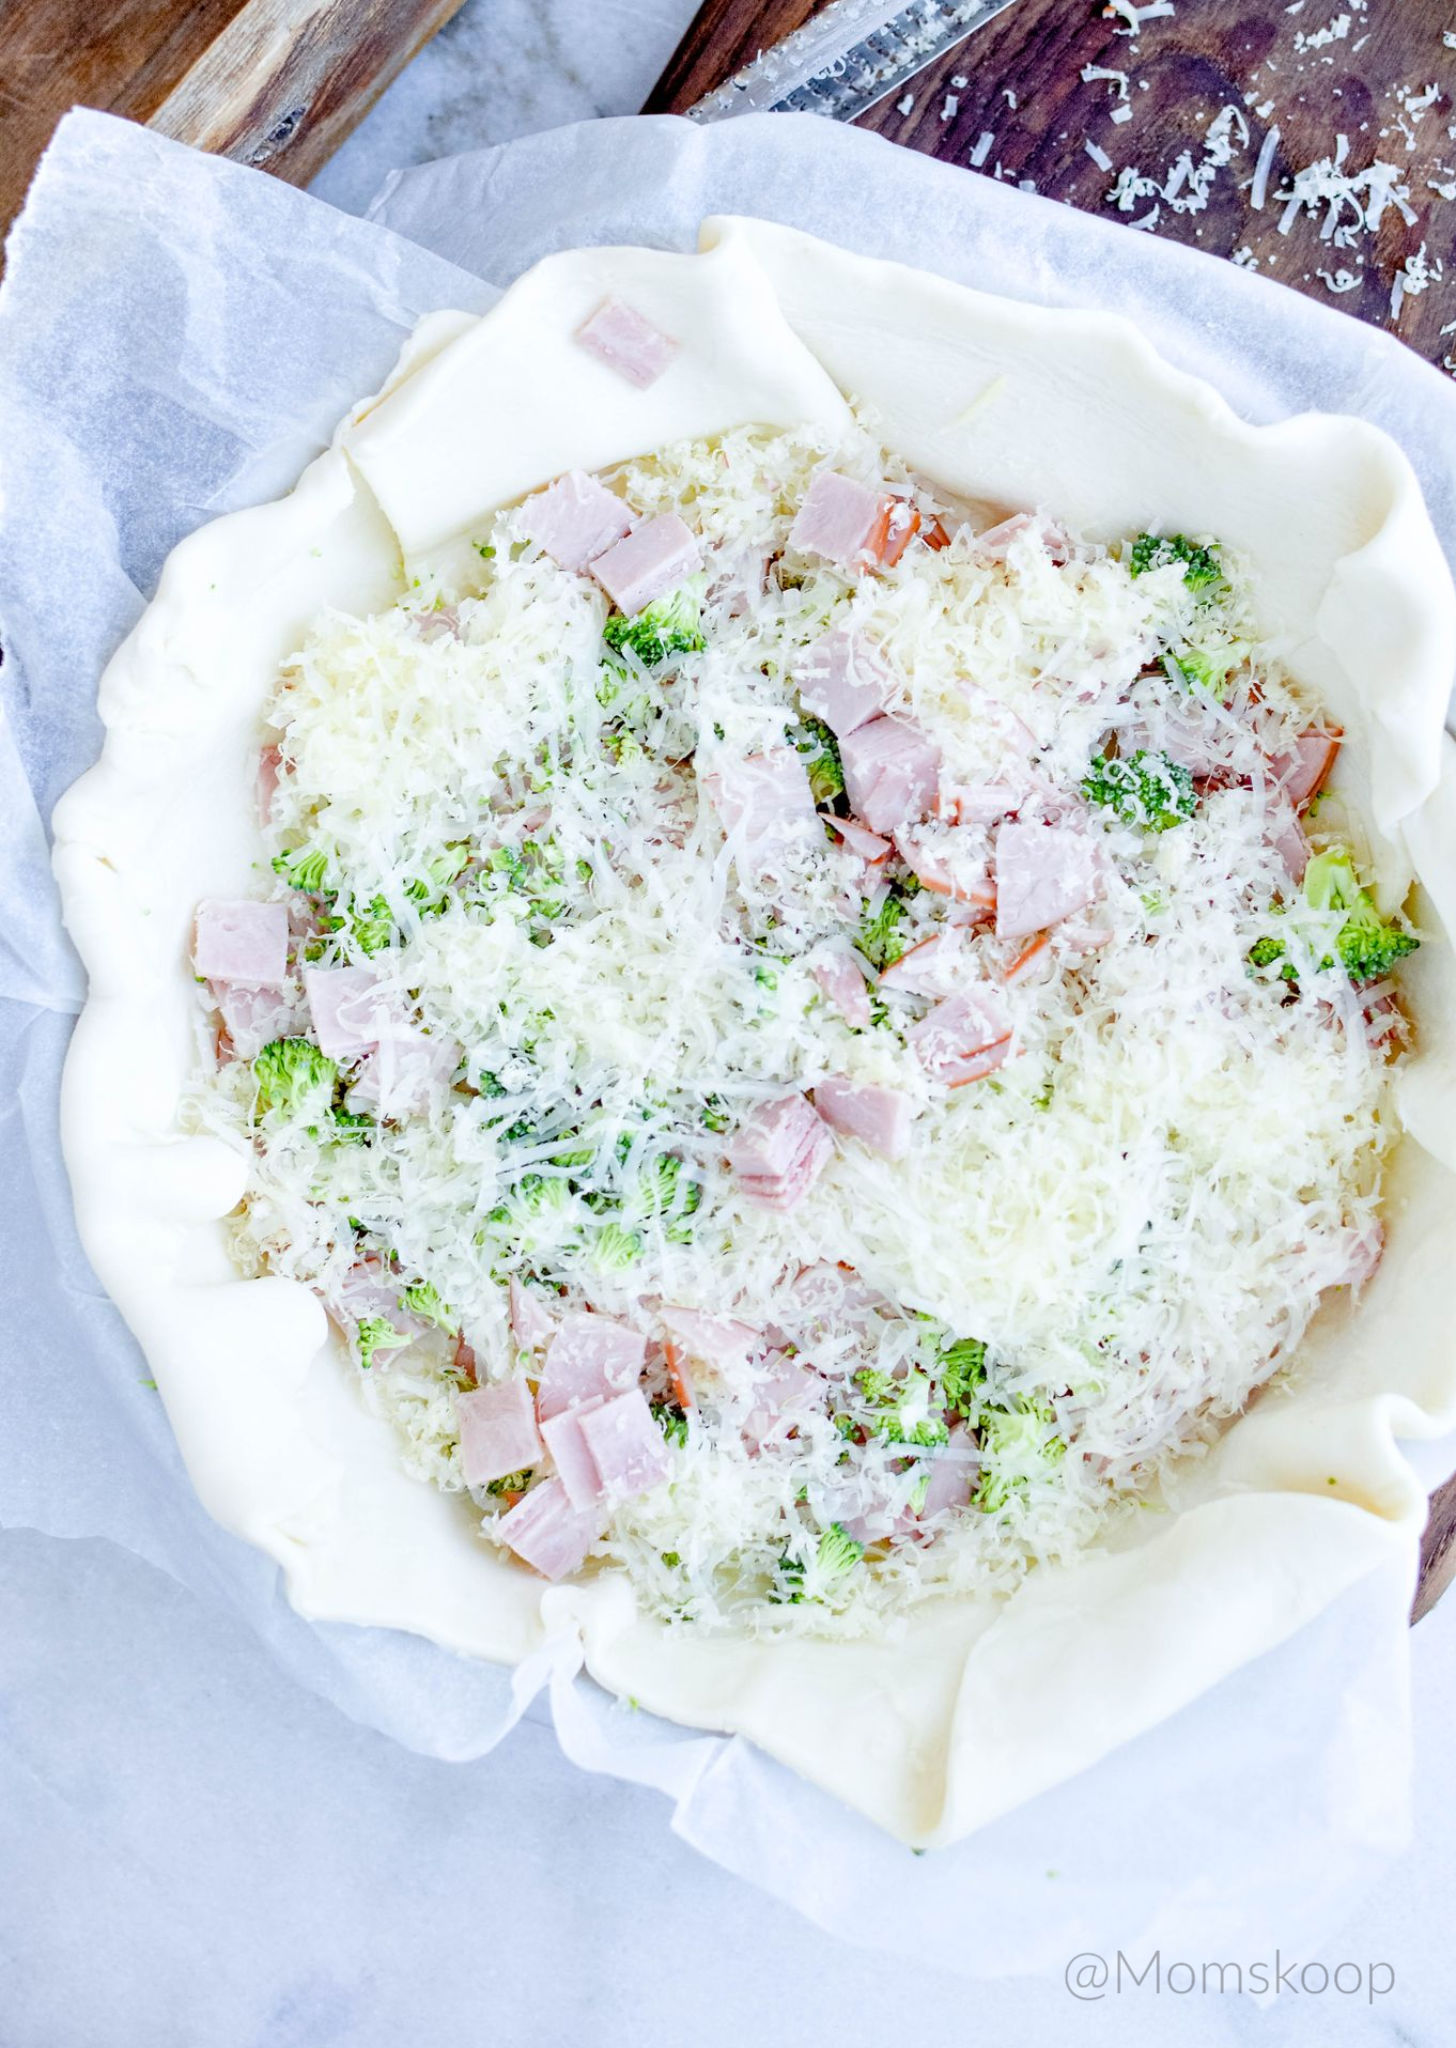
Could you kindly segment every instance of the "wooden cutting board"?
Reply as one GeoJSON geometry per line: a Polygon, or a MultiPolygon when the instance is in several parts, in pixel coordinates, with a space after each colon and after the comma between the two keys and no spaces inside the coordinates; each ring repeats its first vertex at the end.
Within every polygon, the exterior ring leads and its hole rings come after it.
{"type": "MultiPolygon", "coordinates": [[[[1099,0],[1017,0],[907,87],[869,110],[857,123],[945,161],[966,164],[988,136],[983,168],[1109,219],[1139,219],[1159,204],[1157,233],[1230,257],[1343,310],[1396,332],[1429,360],[1449,370],[1456,362],[1456,336],[1439,332],[1456,314],[1456,142],[1448,134],[1456,93],[1456,51],[1442,41],[1456,16],[1434,7],[1332,0],[1175,0],[1175,13],[1144,22],[1135,40],[1099,0]],[[1411,219],[1389,206],[1376,232],[1345,251],[1321,240],[1322,213],[1279,233],[1280,203],[1253,210],[1248,188],[1262,140],[1274,125],[1280,131],[1267,182],[1270,195],[1348,136],[1347,168],[1359,172],[1377,158],[1397,166],[1411,219]],[[1123,214],[1105,196],[1128,166],[1164,185],[1183,150],[1199,165],[1208,123],[1231,101],[1249,125],[1248,144],[1210,186],[1207,206],[1195,211],[1144,194],[1123,214]],[[1430,268],[1439,260],[1449,275],[1390,311],[1395,273],[1425,244],[1430,268]],[[1352,275],[1353,287],[1332,295],[1319,270],[1352,275]],[[1087,67],[1127,74],[1126,92],[1116,80],[1082,77],[1087,67]],[[1105,171],[1086,153],[1089,140],[1112,161],[1105,171]],[[1343,16],[1345,33],[1310,43],[1343,16]],[[1111,118],[1119,104],[1132,110],[1125,122],[1111,118]],[[1431,181],[1449,187],[1452,200],[1440,199],[1431,181]],[[1433,84],[1435,99],[1411,110],[1433,84]]],[[[706,0],[643,111],[681,113],[756,55],[822,11],[828,0],[706,0]]]]}
{"type": "MultiPolygon", "coordinates": [[[[1175,13],[1143,22],[1135,42],[1095,0],[1019,0],[905,87],[868,110],[856,123],[943,160],[966,165],[987,135],[980,168],[1110,219],[1139,218],[1159,204],[1157,232],[1251,267],[1398,335],[1442,369],[1456,368],[1456,336],[1439,331],[1456,316],[1456,141],[1448,132],[1456,99],[1456,51],[1444,44],[1445,12],[1419,7],[1356,10],[1355,0],[1304,0],[1292,10],[1280,0],[1176,0],[1175,13]],[[1267,181],[1273,195],[1294,172],[1332,152],[1337,134],[1349,136],[1347,168],[1361,171],[1377,159],[1396,164],[1412,220],[1389,206],[1376,230],[1343,251],[1320,239],[1321,219],[1302,218],[1281,236],[1279,202],[1254,210],[1248,188],[1263,138],[1276,124],[1280,132],[1267,181]],[[1165,187],[1181,151],[1199,164],[1208,123],[1232,101],[1250,130],[1234,176],[1227,169],[1212,180],[1205,208],[1184,210],[1144,193],[1127,216],[1105,199],[1124,167],[1133,166],[1165,187]],[[1391,310],[1394,276],[1424,244],[1429,268],[1449,273],[1391,310]],[[1332,295],[1319,270],[1353,275],[1354,287],[1332,295]],[[1345,34],[1309,42],[1343,13],[1345,34]],[[1126,82],[1082,76],[1087,69],[1126,73],[1126,82]],[[1087,153],[1089,140],[1113,162],[1105,171],[1087,153]],[[1451,186],[1452,201],[1441,200],[1431,181],[1451,186]],[[1133,111],[1121,122],[1111,116],[1123,104],[1133,111]]],[[[643,110],[680,113],[820,11],[829,0],[706,0],[643,110]]],[[[1433,1496],[1413,1620],[1428,1612],[1456,1576],[1456,1482],[1455,1478],[1433,1496]]]]}
{"type": "Polygon", "coordinates": [[[460,0],[158,0],[0,0],[0,234],[18,211],[32,172],[60,116],[77,102],[147,122],[169,136],[268,170],[300,186],[309,181],[423,42],[457,11],[460,0]]]}

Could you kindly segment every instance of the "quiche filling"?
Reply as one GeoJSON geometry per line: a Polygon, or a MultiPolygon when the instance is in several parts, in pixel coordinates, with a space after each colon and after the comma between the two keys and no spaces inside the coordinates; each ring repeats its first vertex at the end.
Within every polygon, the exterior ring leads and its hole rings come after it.
{"type": "Polygon", "coordinates": [[[707,1630],[881,1634],[927,1597],[1012,1587],[1029,1567],[1073,1555],[1159,1491],[1287,1361],[1328,1290],[1359,1287],[1379,1258],[1385,1085],[1406,1032],[1390,971],[1417,940],[1375,909],[1330,772],[1340,740],[1260,640],[1243,566],[1211,537],[1144,534],[1093,542],[1038,514],[992,522],[946,500],[877,444],[868,421],[846,439],[745,429],[555,483],[480,529],[468,579],[414,590],[374,617],[322,616],[276,684],[259,785],[271,868],[253,900],[199,906],[195,953],[203,1059],[190,1119],[247,1152],[250,1184],[231,1227],[240,1270],[291,1276],[320,1294],[414,1474],[460,1496],[487,1540],[551,1579],[616,1567],[650,1615],[707,1630]]]}

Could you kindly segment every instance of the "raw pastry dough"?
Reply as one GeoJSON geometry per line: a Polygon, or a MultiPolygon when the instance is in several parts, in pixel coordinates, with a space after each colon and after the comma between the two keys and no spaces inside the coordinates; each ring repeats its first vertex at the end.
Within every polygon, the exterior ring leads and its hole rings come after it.
{"type": "Polygon", "coordinates": [[[56,809],[56,861],[69,925],[92,979],[66,1071],[62,1130],[84,1245],[147,1354],[198,1492],[215,1518],[280,1561],[294,1605],[307,1616],[408,1628],[462,1653],[516,1662],[560,1629],[578,1632],[588,1668],[603,1684],[685,1724],[740,1732],[907,1841],[945,1844],[1091,1764],[1289,1634],[1393,1552],[1413,1561],[1425,1499],[1397,1441],[1456,1426],[1456,1371],[1447,1313],[1456,1189],[1456,959],[1446,938],[1456,918],[1456,749],[1441,727],[1456,656],[1456,601],[1409,466],[1388,438],[1357,420],[1316,415],[1250,428],[1207,387],[1171,369],[1122,321],[996,299],[756,221],[707,221],[699,256],[603,248],[547,258],[478,322],[451,315],[427,324],[382,395],[358,409],[287,499],[203,527],[174,551],[152,605],[102,678],[103,756],[56,809]],[[1391,1165],[1388,1255],[1359,1308],[1322,1311],[1291,1377],[1229,1430],[1169,1517],[1149,1517],[1138,1542],[1036,1575],[1007,1603],[965,1600],[918,1610],[900,1643],[707,1641],[641,1619],[620,1577],[551,1589],[482,1542],[457,1502],[404,1474],[389,1427],[366,1412],[312,1295],[284,1279],[240,1280],[230,1268],[222,1220],[243,1189],[243,1163],[217,1141],[179,1135],[177,1109],[194,1054],[189,925],[198,898],[248,893],[262,848],[252,804],[260,705],[320,608],[378,609],[476,517],[574,465],[590,468],[745,422],[840,424],[844,392],[874,409],[882,438],[947,491],[1005,508],[1045,505],[1094,537],[1156,527],[1216,532],[1250,559],[1263,618],[1293,673],[1347,728],[1343,773],[1390,895],[1416,874],[1428,942],[1404,976],[1419,1035],[1396,1098],[1409,1135],[1391,1165]],[[610,290],[683,344],[658,385],[636,392],[571,342],[575,327],[610,290]]]}

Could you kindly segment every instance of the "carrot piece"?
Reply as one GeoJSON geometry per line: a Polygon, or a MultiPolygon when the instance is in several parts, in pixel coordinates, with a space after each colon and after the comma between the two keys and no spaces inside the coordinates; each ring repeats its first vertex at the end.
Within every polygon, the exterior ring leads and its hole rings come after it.
{"type": "Polygon", "coordinates": [[[670,1338],[663,1343],[664,1363],[676,1402],[685,1412],[694,1406],[692,1389],[683,1367],[684,1354],[680,1346],[670,1338]]]}

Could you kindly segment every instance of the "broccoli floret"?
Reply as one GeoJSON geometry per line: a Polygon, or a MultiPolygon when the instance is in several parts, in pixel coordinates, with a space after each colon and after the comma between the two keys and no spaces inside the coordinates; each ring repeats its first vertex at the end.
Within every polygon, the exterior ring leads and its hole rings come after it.
{"type": "Polygon", "coordinates": [[[688,1417],[679,1404],[671,1402],[655,1402],[650,1404],[653,1417],[658,1423],[666,1442],[685,1448],[688,1441],[688,1417]]]}
{"type": "Polygon", "coordinates": [[[806,760],[806,767],[814,804],[827,804],[844,791],[845,783],[838,741],[830,728],[818,718],[805,714],[789,735],[795,748],[806,760]]]}
{"type": "Polygon", "coordinates": [[[1128,556],[1129,573],[1134,577],[1176,563],[1184,564],[1184,583],[1192,590],[1209,589],[1225,580],[1217,558],[1218,542],[1199,544],[1182,535],[1157,536],[1144,532],[1136,536],[1128,556]]]}
{"type": "Polygon", "coordinates": [[[944,1403],[964,1418],[969,1418],[986,1376],[986,1345],[984,1341],[973,1339],[953,1339],[942,1345],[938,1352],[938,1373],[944,1403]]]}
{"type": "Polygon", "coordinates": [[[496,1498],[524,1493],[531,1483],[532,1473],[528,1467],[488,1482],[486,1492],[496,1498]]]}
{"type": "Polygon", "coordinates": [[[471,853],[469,843],[449,843],[440,854],[426,864],[424,875],[406,885],[406,895],[419,906],[425,915],[440,915],[449,905],[448,889],[468,863],[471,853]]]}
{"type": "Polygon", "coordinates": [[[330,1112],[329,1129],[323,1134],[341,1144],[358,1144],[367,1143],[372,1133],[378,1128],[376,1120],[365,1113],[352,1111],[336,1104],[330,1112]]]}
{"type": "Polygon", "coordinates": [[[831,1586],[857,1566],[864,1556],[864,1545],[849,1535],[838,1521],[830,1523],[820,1537],[814,1562],[815,1574],[823,1589],[831,1586]]]}
{"type": "Polygon", "coordinates": [[[902,957],[906,949],[905,939],[899,931],[904,914],[904,893],[892,884],[889,892],[877,906],[866,908],[859,927],[856,944],[867,960],[880,972],[902,957]]]}
{"type": "Polygon", "coordinates": [[[981,1422],[982,1452],[985,1462],[975,1504],[986,1512],[997,1512],[1007,1504],[1014,1493],[1025,1490],[1033,1481],[1045,1478],[1065,1454],[1066,1443],[1050,1431],[1055,1419],[1050,1406],[1019,1397],[1011,1408],[993,1407],[984,1410],[981,1422]]]}
{"type": "Polygon", "coordinates": [[[1163,656],[1163,667],[1170,680],[1203,694],[1215,697],[1222,694],[1229,676],[1245,657],[1248,643],[1238,640],[1207,641],[1197,646],[1187,642],[1163,656]]]}
{"type": "Polygon", "coordinates": [[[369,1317],[361,1320],[356,1327],[356,1341],[361,1367],[368,1370],[379,1352],[406,1347],[412,1341],[409,1335],[396,1329],[394,1325],[383,1317],[369,1317]]]}
{"type": "Polygon", "coordinates": [[[376,895],[365,909],[356,905],[352,908],[349,922],[355,939],[361,950],[368,954],[387,949],[394,940],[396,928],[393,916],[385,897],[376,895]]]}
{"type": "Polygon", "coordinates": [[[655,666],[674,656],[700,651],[707,645],[701,629],[701,583],[694,581],[686,584],[630,618],[620,614],[609,617],[604,628],[604,639],[613,652],[629,648],[645,666],[655,666]]]}
{"type": "Polygon", "coordinates": [[[1081,785],[1082,794],[1126,823],[1154,832],[1163,832],[1189,820],[1196,810],[1197,798],[1190,769],[1163,754],[1140,749],[1125,759],[1094,755],[1081,785]]]}
{"type": "Polygon", "coordinates": [[[701,1109],[701,1120],[705,1128],[716,1134],[723,1134],[730,1128],[732,1121],[731,1112],[724,1098],[715,1094],[706,1098],[701,1109]]]}
{"type": "Polygon", "coordinates": [[[702,1183],[683,1176],[683,1160],[669,1154],[652,1160],[640,1175],[637,1192],[637,1204],[644,1215],[669,1218],[666,1235],[672,1242],[689,1242],[693,1233],[689,1220],[699,1208],[703,1195],[702,1183]]]}
{"type": "Polygon", "coordinates": [[[261,1049],[252,1062],[258,1113],[276,1111],[294,1115],[323,1095],[331,1097],[338,1079],[338,1068],[307,1038],[287,1038],[270,1042],[261,1049]]]}
{"type": "Polygon", "coordinates": [[[1419,940],[1382,919],[1371,897],[1360,883],[1349,850],[1337,846],[1312,857],[1305,872],[1304,887],[1306,901],[1316,911],[1345,911],[1347,915],[1336,937],[1336,951],[1352,981],[1360,983],[1381,977],[1398,961],[1418,949],[1419,940]]]}
{"type": "Polygon", "coordinates": [[[933,1389],[927,1374],[913,1370],[901,1378],[867,1367],[853,1376],[868,1411],[856,1416],[839,1416],[834,1419],[843,1436],[873,1435],[883,1442],[927,1447],[942,1444],[948,1440],[948,1429],[939,1413],[932,1408],[933,1389]]]}
{"type": "Polygon", "coordinates": [[[1249,950],[1248,959],[1255,968],[1265,967],[1284,956],[1286,949],[1285,941],[1272,935],[1266,935],[1257,940],[1249,950]]]}
{"type": "Polygon", "coordinates": [[[456,1334],[459,1328],[459,1320],[442,1301],[435,1286],[428,1282],[418,1282],[405,1289],[399,1296],[400,1307],[433,1324],[448,1334],[456,1334]]]}
{"type": "Polygon", "coordinates": [[[593,1242],[592,1253],[594,1262],[601,1271],[623,1271],[641,1257],[643,1249],[641,1238],[615,1221],[610,1221],[601,1226],[593,1242]]]}
{"type": "Polygon", "coordinates": [[[271,863],[273,870],[295,888],[305,893],[318,894],[324,891],[328,862],[328,855],[321,849],[304,847],[275,856],[271,863]]]}

